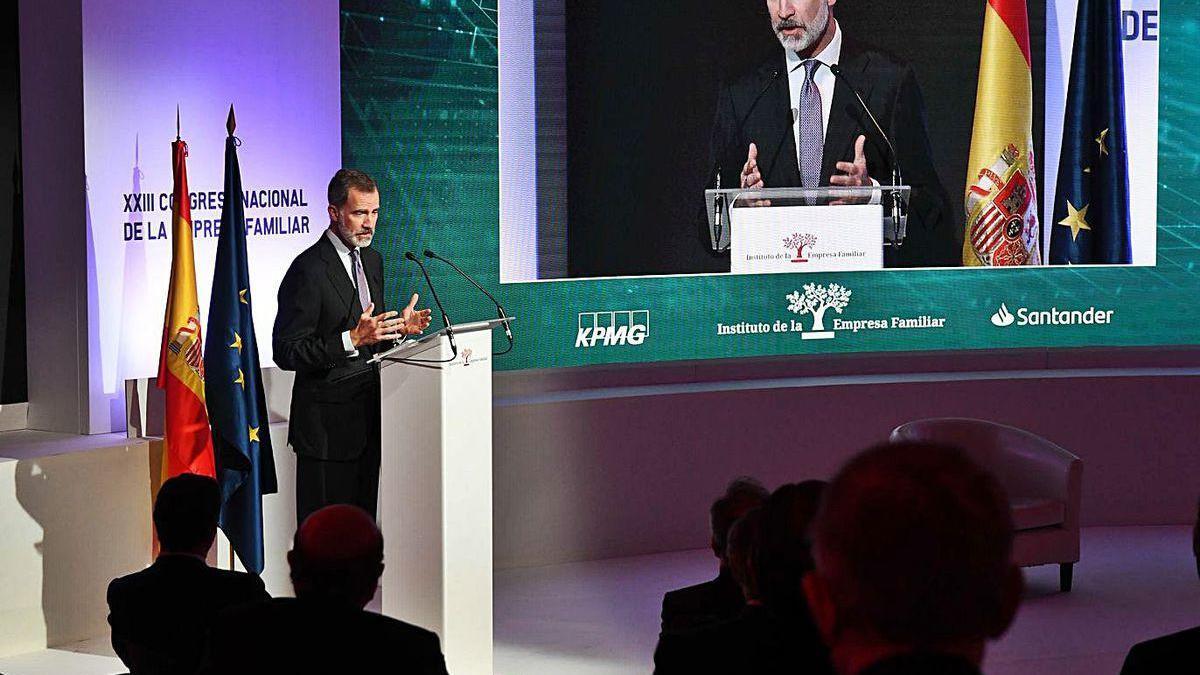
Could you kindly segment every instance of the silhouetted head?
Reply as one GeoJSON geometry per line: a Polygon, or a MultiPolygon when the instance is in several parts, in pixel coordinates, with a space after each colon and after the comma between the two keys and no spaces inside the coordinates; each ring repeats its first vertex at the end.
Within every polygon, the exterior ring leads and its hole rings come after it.
{"type": "Polygon", "coordinates": [[[985,640],[1003,635],[1014,616],[1022,588],[1020,571],[1010,562],[1013,528],[1009,503],[998,481],[957,449],[925,443],[901,443],[871,448],[850,461],[831,482],[813,529],[815,570],[803,583],[810,607],[840,672],[854,672],[867,664],[860,660],[919,650],[958,654],[979,664],[982,659],[985,640]]]}
{"type": "Polygon", "coordinates": [[[730,573],[741,589],[747,603],[753,603],[761,600],[757,575],[756,564],[762,519],[762,508],[755,508],[747,512],[733,524],[729,530],[727,545],[727,557],[730,573]]]}
{"type": "Polygon", "coordinates": [[[293,548],[288,554],[292,581],[297,597],[362,608],[374,597],[383,567],[383,537],[373,519],[363,510],[355,506],[340,504],[321,508],[307,517],[296,532],[293,548]]]}
{"type": "Polygon", "coordinates": [[[723,495],[716,500],[710,508],[711,546],[713,552],[721,561],[722,566],[727,566],[726,549],[728,532],[733,523],[749,511],[762,505],[769,496],[769,492],[755,479],[748,477],[740,477],[733,480],[727,487],[723,495]]]}
{"type": "Polygon", "coordinates": [[[153,509],[153,520],[162,553],[184,553],[205,557],[215,538],[221,504],[219,486],[213,478],[194,474],[182,474],[167,480],[161,485],[153,509]]]}
{"type": "Polygon", "coordinates": [[[810,545],[811,527],[817,513],[827,482],[818,479],[780,486],[764,504],[756,565],[758,572],[759,591],[764,602],[777,611],[786,613],[796,609],[803,604],[801,579],[813,566],[810,545]]]}

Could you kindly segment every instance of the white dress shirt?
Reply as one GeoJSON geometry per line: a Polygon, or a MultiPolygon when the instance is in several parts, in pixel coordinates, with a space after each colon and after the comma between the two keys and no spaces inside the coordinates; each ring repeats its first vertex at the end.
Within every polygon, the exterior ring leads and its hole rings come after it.
{"type": "MultiPolygon", "coordinates": [[[[351,282],[352,287],[358,288],[353,269],[353,261],[351,255],[351,249],[330,229],[326,230],[325,235],[331,242],[351,282]]],[[[347,356],[352,357],[357,356],[357,350],[354,346],[350,336],[350,331],[344,331],[342,335],[342,343],[347,356]]],[[[367,290],[368,297],[370,297],[369,284],[367,290]]],[[[360,265],[361,263],[361,252],[360,254],[360,265]]]]}

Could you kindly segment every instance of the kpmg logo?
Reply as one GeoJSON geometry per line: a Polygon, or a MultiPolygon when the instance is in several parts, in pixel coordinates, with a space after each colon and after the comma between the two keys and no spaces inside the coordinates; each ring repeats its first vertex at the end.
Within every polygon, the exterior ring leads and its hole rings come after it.
{"type": "Polygon", "coordinates": [[[1048,309],[1032,309],[1020,306],[1015,312],[1011,312],[1003,301],[999,309],[991,315],[990,322],[997,327],[1019,326],[1057,326],[1102,325],[1113,323],[1114,310],[1097,309],[1094,305],[1084,310],[1064,310],[1053,306],[1048,309]]]}
{"type": "Polygon", "coordinates": [[[622,310],[621,311],[587,312],[578,314],[577,333],[575,348],[590,348],[595,346],[642,345],[649,335],[649,310],[622,310]]]}

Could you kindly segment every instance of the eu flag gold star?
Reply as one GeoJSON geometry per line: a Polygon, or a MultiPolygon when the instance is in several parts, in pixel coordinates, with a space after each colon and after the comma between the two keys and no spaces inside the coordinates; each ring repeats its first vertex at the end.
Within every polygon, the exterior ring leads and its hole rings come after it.
{"type": "Polygon", "coordinates": [[[243,344],[239,334],[235,330],[234,335],[234,342],[228,346],[231,348],[236,348],[240,354],[243,344]]]}
{"type": "Polygon", "coordinates": [[[246,295],[248,293],[248,289],[243,289],[239,291],[239,299],[242,304],[248,304],[248,301],[246,295]]]}
{"type": "Polygon", "coordinates": [[[238,377],[233,382],[241,385],[244,391],[245,385],[244,376],[243,372],[239,367],[238,372],[238,377]]]}
{"type": "Polygon", "coordinates": [[[259,431],[259,427],[248,427],[248,434],[250,442],[261,442],[258,435],[259,431]]]}
{"type": "Polygon", "coordinates": [[[1091,230],[1086,220],[1087,213],[1089,206],[1085,204],[1081,209],[1077,209],[1067,200],[1068,215],[1066,219],[1060,220],[1058,224],[1067,226],[1071,229],[1073,242],[1077,239],[1078,235],[1081,230],[1091,230]]]}
{"type": "Polygon", "coordinates": [[[1108,154],[1108,150],[1106,146],[1106,140],[1109,129],[1107,128],[1100,132],[1099,136],[1095,140],[1099,146],[1100,155],[1103,156],[1108,154]]]}

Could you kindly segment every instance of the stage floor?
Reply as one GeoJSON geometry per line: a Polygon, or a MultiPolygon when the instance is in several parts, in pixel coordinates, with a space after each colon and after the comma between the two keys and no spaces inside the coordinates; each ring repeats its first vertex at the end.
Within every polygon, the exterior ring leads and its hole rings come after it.
{"type": "MultiPolygon", "coordinates": [[[[984,670],[990,675],[1060,675],[1117,673],[1128,647],[1143,639],[1200,624],[1200,585],[1192,559],[1189,527],[1084,528],[1081,563],[1076,567],[1074,590],[1068,594],[1057,594],[1057,567],[1027,569],[1027,596],[1015,623],[1006,636],[989,650],[984,670]]],[[[664,591],[710,578],[714,570],[710,552],[689,551],[638,557],[502,571],[495,576],[495,672],[504,675],[611,675],[649,672],[658,629],[661,596],[664,591]]],[[[0,673],[7,675],[110,675],[124,671],[103,637],[59,649],[0,659],[0,673]]]]}

